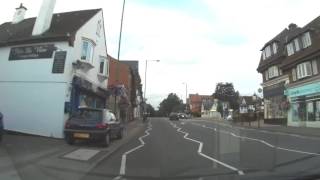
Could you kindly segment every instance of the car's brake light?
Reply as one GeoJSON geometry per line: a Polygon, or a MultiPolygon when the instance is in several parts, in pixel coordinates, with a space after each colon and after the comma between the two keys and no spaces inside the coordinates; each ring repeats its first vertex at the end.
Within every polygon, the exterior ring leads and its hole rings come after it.
{"type": "Polygon", "coordinates": [[[100,129],[104,129],[108,127],[108,125],[103,123],[100,123],[96,125],[96,128],[100,129]]]}

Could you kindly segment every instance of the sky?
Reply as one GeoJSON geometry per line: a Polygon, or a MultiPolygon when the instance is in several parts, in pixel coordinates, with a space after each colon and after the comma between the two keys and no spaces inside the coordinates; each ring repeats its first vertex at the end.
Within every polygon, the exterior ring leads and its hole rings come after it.
{"type": "MultiPolygon", "coordinates": [[[[271,0],[265,1],[253,0],[131,0],[126,0],[123,25],[122,43],[121,47],[120,60],[139,60],[139,71],[144,87],[145,60],[160,60],[160,62],[148,61],[146,98],[156,108],[163,99],[170,93],[175,93],[185,101],[186,82],[188,93],[197,93],[207,95],[214,93],[215,85],[219,82],[232,82],[241,95],[252,95],[260,86],[262,79],[256,70],[259,62],[263,45],[279,33],[291,23],[303,26],[320,15],[320,0],[271,0]]],[[[117,58],[119,33],[122,5],[123,0],[57,0],[54,13],[97,8],[103,8],[106,33],[108,53],[117,58]]],[[[7,0],[0,8],[0,23],[11,21],[16,8],[22,2],[28,9],[25,18],[37,16],[42,0],[7,0]]]]}

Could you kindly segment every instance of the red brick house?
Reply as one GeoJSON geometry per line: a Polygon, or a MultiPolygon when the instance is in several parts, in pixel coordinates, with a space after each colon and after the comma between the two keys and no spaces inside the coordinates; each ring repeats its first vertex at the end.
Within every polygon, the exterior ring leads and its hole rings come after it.
{"type": "Polygon", "coordinates": [[[109,71],[108,88],[111,93],[108,103],[108,108],[116,112],[117,116],[118,117],[123,120],[130,121],[135,119],[139,119],[141,117],[142,109],[141,105],[142,99],[142,88],[141,81],[139,73],[139,61],[119,61],[108,54],[109,66],[109,71]]]}
{"type": "Polygon", "coordinates": [[[133,119],[132,116],[133,112],[132,111],[130,100],[130,92],[132,83],[132,79],[130,67],[126,64],[121,62],[109,55],[108,54],[109,66],[109,70],[108,89],[110,90],[111,94],[108,101],[108,108],[115,112],[116,116],[122,120],[125,121],[129,121],[133,119]]]}
{"type": "Polygon", "coordinates": [[[189,94],[189,105],[190,111],[193,115],[197,115],[200,116],[201,114],[201,109],[203,100],[208,99],[212,99],[212,96],[210,95],[205,95],[193,94],[189,94]]]}

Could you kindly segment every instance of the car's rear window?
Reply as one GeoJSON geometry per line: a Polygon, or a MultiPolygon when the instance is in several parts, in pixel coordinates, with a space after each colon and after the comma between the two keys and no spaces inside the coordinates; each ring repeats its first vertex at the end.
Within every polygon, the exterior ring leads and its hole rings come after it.
{"type": "Polygon", "coordinates": [[[102,119],[102,111],[96,110],[82,109],[73,117],[77,117],[75,119],[86,121],[101,121],[102,119]]]}

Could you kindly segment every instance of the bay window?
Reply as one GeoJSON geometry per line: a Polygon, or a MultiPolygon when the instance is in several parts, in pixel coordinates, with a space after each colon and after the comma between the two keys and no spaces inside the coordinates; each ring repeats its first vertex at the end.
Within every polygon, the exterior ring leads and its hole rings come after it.
{"type": "Polygon", "coordinates": [[[106,62],[105,58],[101,57],[100,58],[99,71],[100,74],[104,74],[105,70],[105,60],[106,62]]]}
{"type": "Polygon", "coordinates": [[[266,58],[270,57],[271,55],[271,49],[270,45],[266,47],[265,50],[265,54],[266,58]]]}
{"type": "Polygon", "coordinates": [[[300,49],[299,40],[300,39],[296,38],[294,40],[295,51],[299,51],[300,49]]]}
{"type": "Polygon", "coordinates": [[[265,54],[265,50],[263,50],[262,53],[263,60],[267,59],[266,58],[265,54]]]}
{"type": "Polygon", "coordinates": [[[269,80],[268,74],[268,70],[266,71],[265,72],[265,80],[269,80]]]}
{"type": "Polygon", "coordinates": [[[309,62],[305,62],[300,64],[297,66],[297,78],[300,79],[305,77],[313,75],[312,74],[312,70],[311,63],[309,62]]]}
{"type": "Polygon", "coordinates": [[[291,41],[290,43],[286,45],[287,53],[289,57],[291,55],[294,54],[293,44],[291,41]]]}
{"type": "Polygon", "coordinates": [[[318,65],[317,60],[313,60],[312,63],[312,67],[313,75],[319,74],[318,73],[318,65]]]}
{"type": "Polygon", "coordinates": [[[311,46],[311,41],[310,34],[311,33],[307,32],[303,34],[302,37],[302,44],[303,48],[305,48],[311,46]]]}
{"type": "Polygon", "coordinates": [[[99,72],[99,73],[104,75],[107,76],[109,75],[109,65],[108,61],[106,57],[100,56],[99,72]]]}
{"type": "Polygon", "coordinates": [[[277,52],[277,47],[278,49],[277,45],[278,44],[274,42],[272,48],[273,46],[273,54],[276,54],[277,52]]]}
{"type": "Polygon", "coordinates": [[[83,60],[91,62],[93,58],[93,54],[94,46],[92,42],[88,40],[82,40],[82,47],[81,56],[81,60],[83,60]]]}
{"type": "Polygon", "coordinates": [[[271,78],[279,76],[279,74],[278,67],[276,66],[271,66],[268,70],[268,74],[269,78],[271,78]]]}

